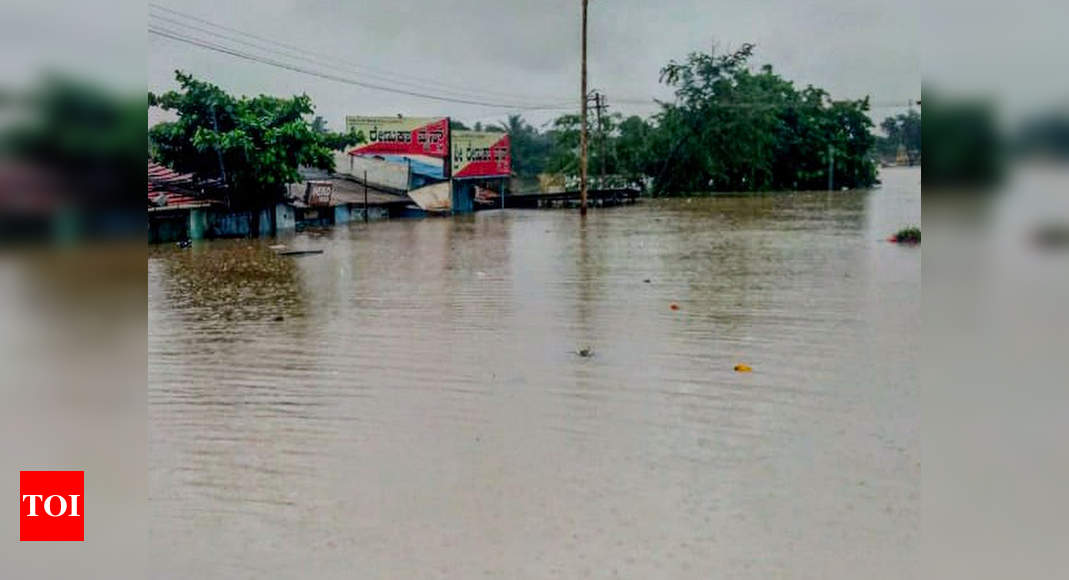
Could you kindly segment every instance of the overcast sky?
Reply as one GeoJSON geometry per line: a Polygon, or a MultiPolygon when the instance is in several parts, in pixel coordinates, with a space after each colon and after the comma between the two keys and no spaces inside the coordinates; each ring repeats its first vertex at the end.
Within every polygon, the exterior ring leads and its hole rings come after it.
{"type": "MultiPolygon", "coordinates": [[[[332,129],[341,129],[346,114],[426,116],[448,115],[466,122],[502,120],[511,110],[541,106],[568,106],[579,101],[580,0],[389,0],[255,0],[153,0],[156,4],[179,11],[181,15],[149,7],[149,26],[348,79],[463,100],[500,104],[505,107],[436,101],[336,82],[224,54],[150,34],[147,79],[151,91],[174,88],[173,71],[179,68],[242,95],[307,93],[332,129]],[[321,58],[188,19],[184,14],[332,58],[321,58]]],[[[756,63],[771,63],[777,71],[800,86],[812,84],[826,88],[834,98],[872,97],[875,118],[902,111],[907,100],[919,98],[921,79],[916,12],[889,1],[771,0],[732,1],[688,0],[591,0],[589,31],[589,87],[603,90],[613,112],[648,114],[656,109],[643,101],[672,95],[658,83],[658,69],[671,59],[717,44],[726,49],[750,41],[757,45],[756,63]]],[[[527,111],[524,115],[539,125],[562,111],[527,111]]]]}

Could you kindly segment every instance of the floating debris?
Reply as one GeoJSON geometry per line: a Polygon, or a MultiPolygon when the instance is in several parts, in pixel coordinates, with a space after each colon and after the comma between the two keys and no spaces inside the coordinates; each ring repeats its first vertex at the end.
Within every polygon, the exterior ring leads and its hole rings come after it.
{"type": "Polygon", "coordinates": [[[893,243],[912,244],[920,244],[921,240],[921,231],[919,227],[912,226],[900,230],[886,240],[893,243]]]}
{"type": "Polygon", "coordinates": [[[274,244],[276,245],[271,245],[268,247],[272,250],[278,251],[280,250],[284,250],[287,246],[283,244],[274,244]]]}
{"type": "Polygon", "coordinates": [[[278,252],[278,255],[283,256],[296,256],[311,255],[322,254],[324,250],[290,250],[288,251],[282,251],[278,252]]]}
{"type": "Polygon", "coordinates": [[[678,311],[680,308],[680,306],[676,303],[671,303],[669,307],[670,307],[670,309],[674,311],[678,311]]]}
{"type": "Polygon", "coordinates": [[[176,247],[184,249],[189,248],[192,246],[192,242],[189,238],[178,241],[176,244],[176,247]]]}
{"type": "Polygon", "coordinates": [[[739,363],[734,366],[734,370],[737,372],[752,372],[752,367],[744,363],[739,363]]]}
{"type": "Polygon", "coordinates": [[[645,283],[651,283],[651,279],[649,278],[647,278],[642,281],[645,283]]]}
{"type": "Polygon", "coordinates": [[[284,321],[284,317],[282,315],[278,315],[273,318],[274,323],[275,322],[280,322],[284,321]]]}
{"type": "Polygon", "coordinates": [[[594,354],[592,347],[588,346],[583,346],[574,353],[581,357],[588,358],[592,357],[594,354]]]}

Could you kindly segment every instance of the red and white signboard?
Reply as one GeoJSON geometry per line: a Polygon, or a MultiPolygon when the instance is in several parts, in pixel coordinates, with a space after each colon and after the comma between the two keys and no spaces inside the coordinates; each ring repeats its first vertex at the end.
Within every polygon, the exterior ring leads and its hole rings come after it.
{"type": "Polygon", "coordinates": [[[454,178],[497,177],[508,177],[511,172],[511,158],[509,137],[506,133],[453,130],[451,134],[452,152],[452,174],[454,178]]]}
{"type": "Polygon", "coordinates": [[[363,132],[365,142],[349,150],[350,154],[363,156],[384,155],[423,156],[441,158],[447,157],[448,118],[375,117],[349,116],[346,120],[346,130],[363,132]]]}

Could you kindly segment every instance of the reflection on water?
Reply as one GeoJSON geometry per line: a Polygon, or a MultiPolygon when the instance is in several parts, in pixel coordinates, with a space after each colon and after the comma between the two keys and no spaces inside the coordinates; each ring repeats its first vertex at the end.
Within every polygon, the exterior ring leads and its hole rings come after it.
{"type": "Polygon", "coordinates": [[[920,223],[920,172],[904,169],[885,171],[883,188],[872,192],[803,193],[741,198],[666,200],[590,213],[585,223],[572,211],[490,211],[467,217],[357,224],[282,239],[289,247],[324,249],[324,254],[285,259],[267,248],[278,240],[217,241],[186,249],[154,247],[149,263],[150,479],[153,560],[161,577],[736,578],[898,578],[914,576],[919,520],[919,420],[915,336],[920,321],[920,250],[882,241],[901,226],[920,223]],[[734,373],[738,361],[753,365],[753,374],[734,373]],[[592,345],[594,357],[578,357],[576,348],[592,345]]]}

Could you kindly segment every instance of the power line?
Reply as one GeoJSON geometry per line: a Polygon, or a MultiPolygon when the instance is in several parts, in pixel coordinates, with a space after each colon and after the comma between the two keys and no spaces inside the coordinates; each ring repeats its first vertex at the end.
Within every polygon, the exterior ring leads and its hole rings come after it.
{"type": "Polygon", "coordinates": [[[159,15],[149,15],[152,17],[182,26],[199,30],[230,41],[274,52],[292,58],[302,59],[322,66],[321,59],[327,59],[345,63],[350,66],[348,70],[368,76],[374,76],[389,82],[408,85],[429,86],[437,85],[442,90],[467,96],[476,95],[497,96],[513,100],[528,101],[530,97],[518,94],[472,88],[419,77],[346,61],[334,55],[313,51],[216,23],[209,20],[155,3],[149,3],[150,8],[236,34],[274,46],[317,58],[311,61],[308,57],[291,55],[259,46],[219,33],[159,15]],[[397,79],[409,79],[408,81],[397,79]]]}
{"type": "MultiPolygon", "coordinates": [[[[291,59],[300,60],[330,69],[354,72],[390,83],[411,86],[438,85],[440,91],[453,96],[380,85],[306,68],[201,38],[157,24],[149,23],[149,32],[162,37],[252,61],[326,79],[371,89],[440,101],[506,109],[511,112],[572,110],[574,106],[559,106],[565,103],[537,103],[526,101],[526,97],[507,93],[477,89],[454,90],[443,87],[460,87],[437,81],[399,73],[379,74],[361,69],[375,71],[375,67],[357,65],[330,55],[319,53],[226,26],[155,3],[149,2],[151,8],[260,41],[259,45],[158,14],[149,17],[215,36],[229,42],[236,43],[291,59]],[[483,100],[480,96],[494,94],[524,100],[507,102],[483,100]],[[351,65],[347,67],[334,66],[321,62],[324,58],[351,65]],[[316,59],[289,53],[272,47],[277,46],[293,52],[316,56],[316,59]],[[397,80],[406,78],[414,81],[397,80]]],[[[669,101],[652,98],[626,97],[616,99],[616,103],[636,106],[657,107],[669,101]]],[[[871,109],[903,108],[917,101],[904,99],[900,101],[876,101],[869,104],[871,109]]],[[[773,103],[717,103],[716,107],[731,108],[768,108],[781,106],[773,103]]]]}
{"type": "Polygon", "coordinates": [[[494,102],[450,97],[373,84],[321,71],[314,70],[243,51],[230,47],[184,35],[179,32],[149,25],[149,32],[158,36],[247,60],[325,79],[370,89],[439,101],[509,109],[514,111],[529,110],[554,109],[556,105],[527,106],[523,104],[494,102]]]}
{"type": "MultiPolygon", "coordinates": [[[[305,49],[301,47],[289,44],[216,23],[209,20],[176,10],[154,3],[150,3],[149,7],[166,12],[216,28],[234,33],[266,43],[286,48],[290,50],[319,58],[336,59],[336,55],[330,55],[305,49]]],[[[435,81],[391,72],[399,78],[409,78],[426,85],[440,84],[442,86],[450,86],[435,81]]],[[[247,43],[222,34],[199,28],[173,20],[169,21],[200,30],[236,42],[247,44],[247,43]]],[[[373,67],[360,65],[360,69],[377,70],[373,67]]],[[[156,14],[155,18],[166,19],[156,14]]],[[[392,82],[397,82],[393,79],[386,78],[392,82]]],[[[363,74],[368,74],[364,71],[357,71],[363,74]]]]}
{"type": "MultiPolygon", "coordinates": [[[[287,58],[306,62],[330,69],[353,72],[369,77],[374,78],[393,84],[412,86],[418,88],[423,85],[395,79],[381,75],[364,72],[356,68],[335,66],[322,62],[322,59],[315,59],[293,54],[257,43],[245,41],[237,38],[233,38],[208,29],[192,25],[173,19],[150,15],[152,18],[222,38],[228,42],[244,45],[260,51],[264,51],[287,58]]],[[[476,92],[463,92],[440,89],[440,91],[462,98],[480,98],[480,94],[476,92]]],[[[163,25],[155,24],[163,29],[178,33],[179,32],[168,29],[163,25]]],[[[197,38],[187,33],[181,32],[191,38],[197,38]]],[[[207,42],[211,42],[204,39],[198,38],[207,42]]]]}

